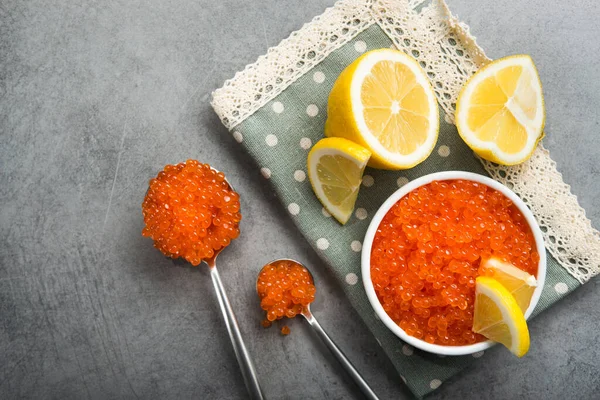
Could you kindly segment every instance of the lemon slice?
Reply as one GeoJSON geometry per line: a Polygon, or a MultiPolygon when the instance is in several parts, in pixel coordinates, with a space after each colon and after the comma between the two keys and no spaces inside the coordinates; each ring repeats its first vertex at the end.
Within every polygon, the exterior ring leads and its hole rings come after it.
{"type": "Polygon", "coordinates": [[[343,137],[359,144],[373,152],[368,166],[377,168],[397,170],[413,167],[428,157],[434,147],[437,140],[439,127],[439,116],[438,107],[434,93],[425,73],[414,59],[400,51],[389,49],[381,49],[365,53],[351,64],[340,74],[333,87],[328,100],[328,118],[325,125],[325,135],[329,137],[343,137]]]}
{"type": "Polygon", "coordinates": [[[537,286],[537,281],[534,276],[518,268],[510,263],[503,261],[496,257],[492,257],[481,262],[485,272],[489,271],[492,277],[502,284],[514,297],[523,313],[527,311],[533,294],[537,286]]]}
{"type": "Polygon", "coordinates": [[[543,134],[545,111],[541,83],[533,60],[527,55],[516,55],[497,60],[480,69],[466,84],[462,90],[457,101],[456,122],[459,133],[465,142],[482,158],[501,164],[510,165],[521,163],[529,158],[543,134]]]}
{"type": "Polygon", "coordinates": [[[476,278],[476,296],[474,308],[474,314],[473,331],[482,335],[489,339],[503,344],[514,354],[521,357],[527,353],[530,345],[530,340],[528,328],[524,315],[515,299],[505,287],[493,278],[481,276],[476,278]]]}
{"type": "Polygon", "coordinates": [[[329,213],[337,219],[340,223],[345,224],[351,216],[358,193],[364,170],[371,155],[370,151],[359,145],[343,138],[325,138],[316,143],[308,154],[308,176],[315,194],[329,213]]]}

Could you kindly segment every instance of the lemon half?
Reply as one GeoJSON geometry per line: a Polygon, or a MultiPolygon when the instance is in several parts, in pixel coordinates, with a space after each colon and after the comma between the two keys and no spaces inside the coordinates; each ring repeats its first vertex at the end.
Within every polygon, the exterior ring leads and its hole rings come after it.
{"type": "Polygon", "coordinates": [[[328,118],[325,125],[325,136],[330,137],[342,137],[357,143],[371,151],[372,156],[369,162],[370,167],[395,170],[411,168],[427,158],[433,149],[437,140],[439,128],[439,114],[437,102],[432,88],[424,71],[414,59],[400,51],[389,49],[381,49],[365,53],[351,64],[340,74],[333,87],[328,100],[328,118]]]}
{"type": "Polygon", "coordinates": [[[482,158],[501,164],[510,165],[521,163],[529,158],[542,137],[545,120],[545,109],[541,83],[533,60],[527,55],[514,55],[497,60],[483,67],[472,76],[463,88],[457,101],[456,126],[463,140],[482,158]]]}

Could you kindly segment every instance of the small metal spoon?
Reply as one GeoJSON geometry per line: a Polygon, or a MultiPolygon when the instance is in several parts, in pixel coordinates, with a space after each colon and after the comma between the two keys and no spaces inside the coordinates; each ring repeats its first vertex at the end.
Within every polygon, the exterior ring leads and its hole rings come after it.
{"type": "MultiPolygon", "coordinates": [[[[373,400],[377,400],[379,399],[367,383],[345,355],[337,346],[324,330],[310,311],[310,305],[306,305],[301,314],[308,322],[313,329],[329,350],[333,354],[359,387],[367,399],[373,400]]],[[[306,269],[310,275],[314,284],[314,279],[311,272],[301,263],[295,260],[283,258],[272,261],[264,266],[260,271],[270,265],[283,261],[294,263],[306,269]]]]}
{"type": "MultiPolygon", "coordinates": [[[[246,347],[236,318],[217,269],[216,264],[216,260],[221,251],[227,246],[215,251],[212,257],[207,259],[201,260],[209,266],[211,278],[233,347],[237,360],[239,364],[246,387],[252,400],[263,400],[265,399],[257,377],[257,373],[251,357],[246,347]]],[[[224,178],[230,189],[234,191],[230,182],[224,178]]],[[[211,169],[218,173],[217,169],[211,167],[211,169]]]]}
{"type": "Polygon", "coordinates": [[[234,350],[237,359],[249,394],[252,400],[263,400],[264,396],[257,377],[257,373],[251,357],[246,347],[234,313],[231,305],[229,301],[216,266],[216,259],[218,255],[223,249],[217,251],[210,259],[203,260],[209,267],[212,281],[234,350]]]}

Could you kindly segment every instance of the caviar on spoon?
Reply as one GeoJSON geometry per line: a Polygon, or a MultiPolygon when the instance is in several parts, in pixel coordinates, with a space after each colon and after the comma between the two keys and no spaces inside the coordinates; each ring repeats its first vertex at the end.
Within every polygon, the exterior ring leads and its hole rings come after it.
{"type": "Polygon", "coordinates": [[[175,165],[168,165],[151,180],[142,207],[145,224],[142,235],[153,239],[155,247],[165,255],[172,258],[183,258],[195,266],[204,261],[209,267],[211,278],[236,356],[247,388],[252,399],[264,399],[253,362],[246,348],[234,313],[225,291],[216,266],[216,259],[219,254],[231,241],[239,236],[239,223],[241,219],[239,196],[230,185],[223,173],[206,164],[202,164],[194,159],[175,165]]]}
{"type": "MultiPolygon", "coordinates": [[[[367,399],[376,400],[377,396],[343,353],[330,338],[317,321],[310,311],[310,305],[314,300],[316,292],[312,275],[308,269],[299,262],[291,259],[279,259],[269,263],[262,268],[258,276],[256,287],[261,303],[261,308],[266,311],[266,319],[262,325],[266,327],[274,321],[285,317],[292,318],[300,314],[307,320],[315,332],[357,384],[367,399]]],[[[284,326],[281,333],[288,334],[290,329],[284,326]]]]}

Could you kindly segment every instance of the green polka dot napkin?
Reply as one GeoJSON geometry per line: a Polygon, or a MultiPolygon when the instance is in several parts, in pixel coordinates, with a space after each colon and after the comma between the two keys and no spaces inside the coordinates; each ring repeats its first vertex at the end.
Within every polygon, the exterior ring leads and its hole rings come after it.
{"type": "MultiPolygon", "coordinates": [[[[375,315],[367,299],[360,277],[360,255],[363,239],[372,216],[387,197],[411,180],[436,171],[461,170],[492,176],[497,179],[508,178],[513,189],[519,185],[512,171],[497,171],[484,165],[461,140],[452,121],[453,104],[459,86],[452,74],[462,66],[465,77],[486,60],[485,55],[448,12],[443,2],[435,2],[425,9],[420,2],[396,0],[378,1],[349,0],[340,2],[287,39],[213,94],[213,106],[238,143],[253,156],[265,179],[270,180],[280,199],[305,237],[326,262],[343,286],[350,301],[392,361],[402,379],[416,396],[420,397],[439,387],[444,381],[484,354],[482,352],[469,356],[443,358],[414,349],[392,334],[375,315]],[[440,135],[435,149],[426,161],[414,168],[401,172],[366,169],[353,217],[343,227],[327,213],[313,193],[306,172],[306,157],[311,146],[323,137],[328,95],[336,78],[344,68],[365,51],[396,46],[415,57],[428,72],[440,101],[440,135]],[[443,70],[440,59],[450,64],[452,57],[435,58],[445,46],[434,47],[442,39],[462,61],[443,70]],[[449,75],[453,82],[436,80],[449,75]],[[433,22],[441,33],[429,28],[433,22]]],[[[574,275],[548,251],[548,271],[544,291],[535,312],[539,313],[586,281],[574,275]]],[[[535,204],[536,198],[527,198],[529,204],[535,204]]]]}

